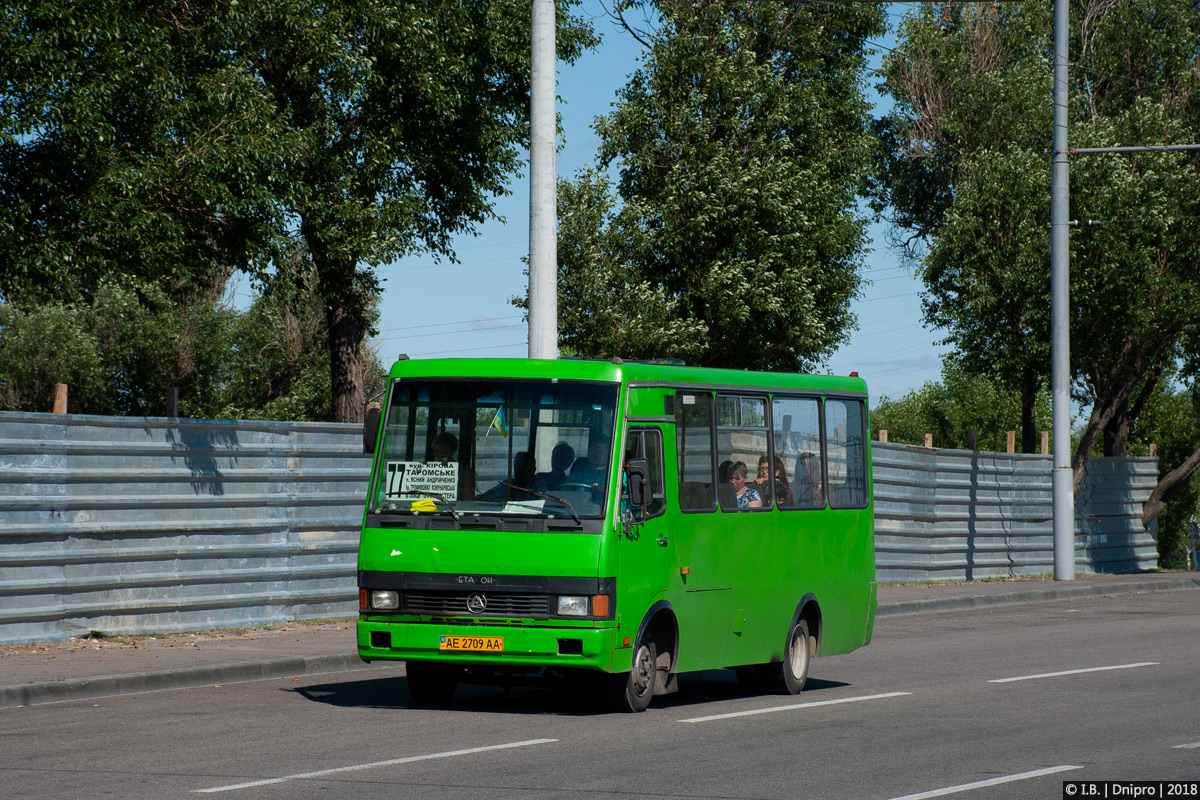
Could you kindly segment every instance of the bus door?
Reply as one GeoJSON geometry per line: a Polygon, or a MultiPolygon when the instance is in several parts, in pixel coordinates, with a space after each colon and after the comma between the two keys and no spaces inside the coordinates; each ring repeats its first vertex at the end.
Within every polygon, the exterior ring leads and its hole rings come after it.
{"type": "Polygon", "coordinates": [[[673,560],[671,567],[669,596],[679,621],[679,672],[724,667],[730,638],[741,634],[740,624],[734,621],[732,606],[734,565],[740,556],[734,547],[737,541],[733,516],[718,511],[718,495],[730,486],[715,481],[719,452],[716,447],[713,398],[710,392],[682,391],[678,395],[674,448],[678,473],[678,514],[673,516],[673,560]]]}
{"type": "MultiPolygon", "coordinates": [[[[619,603],[617,610],[620,616],[622,637],[635,637],[645,614],[653,604],[664,598],[671,564],[671,534],[665,512],[663,436],[659,426],[636,426],[627,430],[622,465],[619,533],[619,569],[617,587],[625,604],[619,603]],[[645,495],[639,507],[630,498],[629,473],[630,468],[645,473],[645,495]]],[[[629,652],[618,649],[618,654],[629,652]]]]}

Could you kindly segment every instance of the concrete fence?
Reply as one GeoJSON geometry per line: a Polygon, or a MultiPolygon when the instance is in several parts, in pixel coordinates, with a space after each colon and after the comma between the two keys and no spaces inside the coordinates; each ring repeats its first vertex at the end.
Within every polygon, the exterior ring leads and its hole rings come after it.
{"type": "MultiPolygon", "coordinates": [[[[0,643],[62,639],[95,631],[111,634],[181,631],[355,614],[357,608],[355,559],[370,462],[361,453],[361,427],[352,425],[128,418],[0,412],[0,643]]],[[[881,581],[974,578],[1045,573],[1053,570],[1049,458],[874,445],[878,577],[881,581]]],[[[1137,516],[1156,479],[1153,458],[1097,461],[1076,506],[1078,571],[1131,571],[1155,565],[1154,533],[1143,531],[1137,516]]]]}

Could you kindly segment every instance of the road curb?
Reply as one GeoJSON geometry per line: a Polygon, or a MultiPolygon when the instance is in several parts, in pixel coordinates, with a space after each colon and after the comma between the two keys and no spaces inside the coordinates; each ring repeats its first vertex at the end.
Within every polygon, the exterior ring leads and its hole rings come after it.
{"type": "Polygon", "coordinates": [[[877,617],[940,611],[948,611],[1051,600],[1061,600],[1142,592],[1200,588],[1200,577],[1188,578],[1162,579],[1117,584],[1105,583],[1092,585],[1069,582],[1051,587],[1043,586],[1003,593],[881,602],[876,613],[877,617]]]}
{"type": "Polygon", "coordinates": [[[77,700],[231,682],[367,669],[379,666],[364,663],[355,652],[221,664],[217,664],[78,679],[0,686],[0,709],[39,704],[77,700]]]}

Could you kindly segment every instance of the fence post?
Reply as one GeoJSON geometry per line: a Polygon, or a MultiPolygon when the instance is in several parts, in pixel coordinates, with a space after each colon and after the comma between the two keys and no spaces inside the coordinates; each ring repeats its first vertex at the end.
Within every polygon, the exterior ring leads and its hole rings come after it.
{"type": "Polygon", "coordinates": [[[166,397],[166,416],[169,418],[179,418],[179,387],[168,387],[166,397]]]}
{"type": "Polygon", "coordinates": [[[885,443],[889,442],[888,441],[888,429],[878,429],[878,441],[885,443]]]}
{"type": "Polygon", "coordinates": [[[973,451],[978,450],[978,432],[975,428],[968,431],[968,439],[969,449],[973,451]]]}
{"type": "Polygon", "coordinates": [[[1015,453],[1015,431],[1009,430],[1006,434],[1006,451],[1009,455],[1015,453]]]}
{"type": "Polygon", "coordinates": [[[64,383],[56,384],[56,390],[53,411],[56,414],[64,414],[68,413],[68,385],[64,383]]]}
{"type": "Polygon", "coordinates": [[[927,448],[933,448],[933,437],[932,433],[926,433],[924,436],[924,446],[927,448]]]}
{"type": "Polygon", "coordinates": [[[1049,455],[1049,431],[1041,431],[1041,455],[1049,455]]]}

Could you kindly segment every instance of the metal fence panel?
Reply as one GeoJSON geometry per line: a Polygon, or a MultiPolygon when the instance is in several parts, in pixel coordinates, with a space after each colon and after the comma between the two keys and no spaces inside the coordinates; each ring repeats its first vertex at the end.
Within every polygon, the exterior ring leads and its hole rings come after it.
{"type": "Polygon", "coordinates": [[[0,642],[60,639],[100,631],[111,634],[178,631],[354,614],[357,610],[355,561],[370,460],[361,454],[361,427],[354,425],[125,418],[0,412],[0,642]]]}
{"type": "MultiPolygon", "coordinates": [[[[876,557],[877,578],[882,581],[956,580],[1043,575],[1053,572],[1052,460],[1049,456],[931,449],[887,443],[873,443],[876,557]]],[[[1076,502],[1076,569],[1083,572],[1131,572],[1154,567],[1157,560],[1154,524],[1146,531],[1140,522],[1141,508],[1158,480],[1155,458],[1092,459],[1076,502]]]]}

